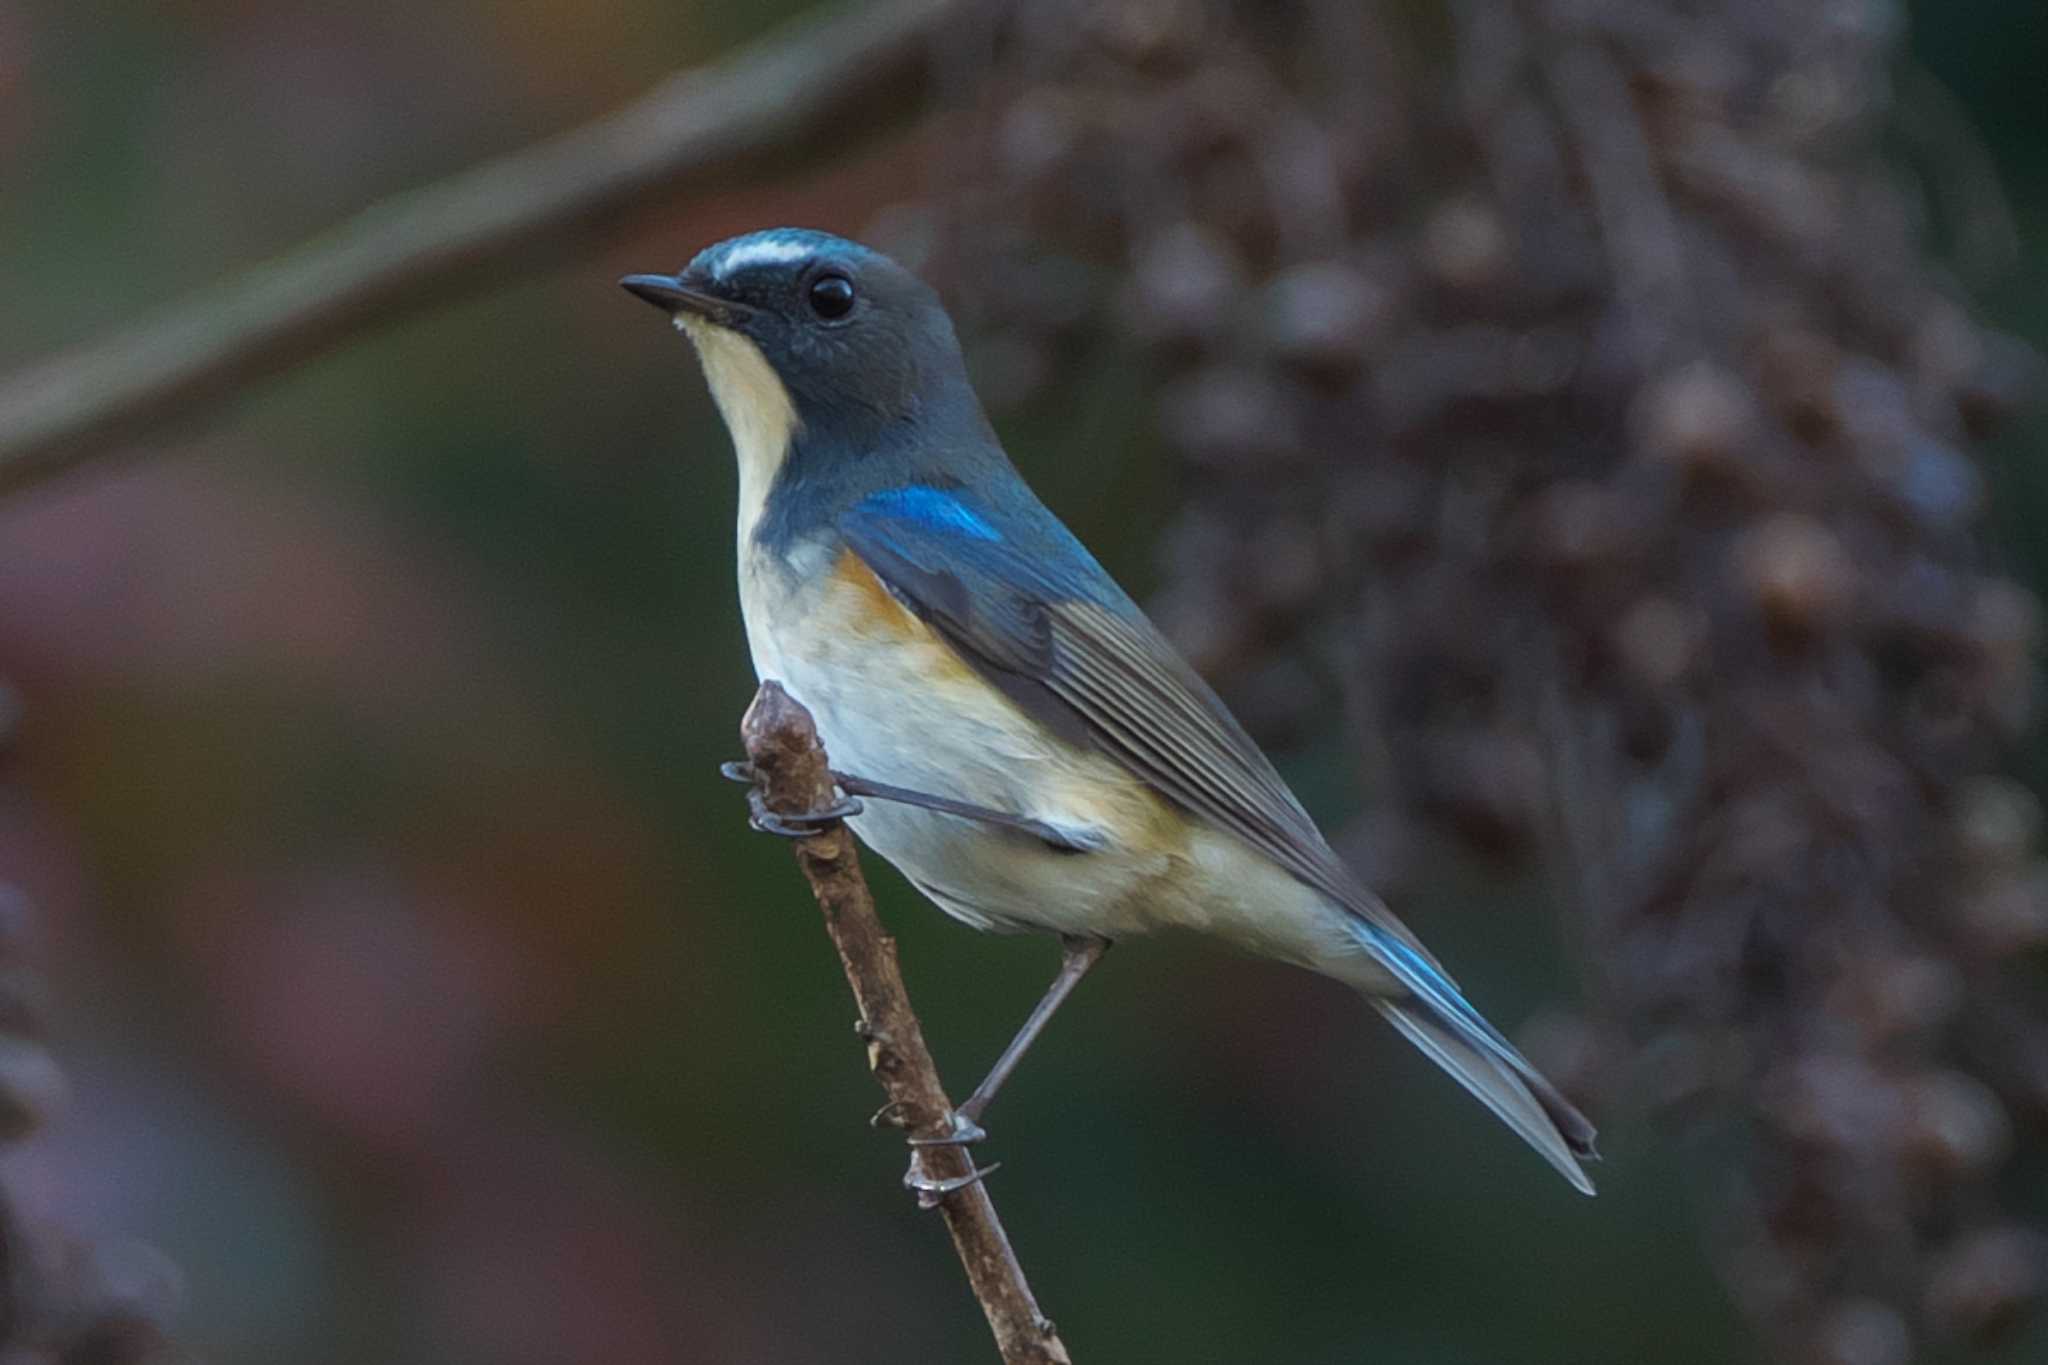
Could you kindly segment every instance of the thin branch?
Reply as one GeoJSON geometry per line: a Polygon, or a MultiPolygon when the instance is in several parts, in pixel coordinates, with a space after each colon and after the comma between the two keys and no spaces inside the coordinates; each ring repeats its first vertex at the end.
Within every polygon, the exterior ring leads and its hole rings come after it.
{"type": "MultiPolygon", "coordinates": [[[[914,1136],[935,1137],[948,1133],[952,1108],[908,997],[893,942],[878,918],[850,833],[838,825],[795,842],[796,859],[818,902],[860,1012],[859,1032],[867,1042],[868,1064],[889,1099],[885,1110],[914,1136]]],[[[1053,1325],[1039,1309],[983,1183],[975,1183],[942,1197],[938,1207],[1006,1365],[1063,1365],[1071,1360],[1053,1325]]],[[[828,763],[810,714],[774,681],[764,682],[742,721],[742,736],[767,808],[785,816],[823,808],[836,799],[828,763]]],[[[941,1181],[969,1175],[973,1165],[964,1147],[925,1148],[925,1173],[941,1181]]]]}
{"type": "Polygon", "coordinates": [[[0,380],[0,495],[28,485],[158,422],[310,358],[353,334],[493,280],[504,279],[511,264],[559,257],[578,241],[669,189],[706,197],[781,173],[887,128],[914,109],[930,84],[932,36],[962,0],[890,0],[878,5],[855,4],[776,33],[718,64],[672,78],[635,103],[581,128],[375,205],[326,234],[93,344],[0,380]]]}

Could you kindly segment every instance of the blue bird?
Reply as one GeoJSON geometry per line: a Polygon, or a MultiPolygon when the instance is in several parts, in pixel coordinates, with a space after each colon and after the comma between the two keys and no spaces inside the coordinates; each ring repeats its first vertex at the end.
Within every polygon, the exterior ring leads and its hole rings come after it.
{"type": "Polygon", "coordinates": [[[959,1110],[954,1141],[974,1141],[986,1106],[1056,1009],[1112,941],[1160,928],[1190,928],[1348,984],[1584,1193],[1594,1192],[1580,1162],[1593,1157],[1593,1126],[1474,1008],[1423,945],[1339,859],[1266,757],[1217,697],[1011,465],[973,392],[951,322],[933,290],[885,255],[825,232],[775,228],[708,247],[677,275],[629,275],[622,286],[668,313],[693,343],[738,459],[738,587],[756,674],[779,681],[811,711],[848,794],[868,798],[847,823],[946,913],[981,930],[1052,932],[1064,946],[1057,979],[988,1077],[959,1110]]]}

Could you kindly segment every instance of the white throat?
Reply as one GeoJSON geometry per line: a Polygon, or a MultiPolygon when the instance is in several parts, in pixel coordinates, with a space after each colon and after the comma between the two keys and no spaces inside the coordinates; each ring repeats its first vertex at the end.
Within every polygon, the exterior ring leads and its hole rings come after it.
{"type": "Polygon", "coordinates": [[[732,437],[737,458],[739,481],[737,532],[742,563],[765,506],[774,480],[788,454],[800,424],[790,394],[757,345],[743,335],[700,318],[678,314],[675,321],[695,346],[713,398],[732,437]]]}

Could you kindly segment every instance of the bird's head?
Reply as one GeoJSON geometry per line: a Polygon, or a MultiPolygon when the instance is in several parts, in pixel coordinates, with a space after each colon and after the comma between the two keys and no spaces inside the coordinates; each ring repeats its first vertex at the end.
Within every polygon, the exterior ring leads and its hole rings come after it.
{"type": "Polygon", "coordinates": [[[668,313],[695,344],[717,403],[737,439],[748,428],[789,424],[856,443],[894,426],[916,423],[973,402],[953,328],[933,289],[883,254],[843,238],[813,230],[781,228],[750,233],[710,246],[675,275],[643,274],[624,277],[622,287],[668,313]]]}

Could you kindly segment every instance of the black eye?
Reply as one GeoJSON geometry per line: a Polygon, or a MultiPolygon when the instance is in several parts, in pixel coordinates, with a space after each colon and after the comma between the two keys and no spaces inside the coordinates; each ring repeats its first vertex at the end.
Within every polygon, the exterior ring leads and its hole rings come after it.
{"type": "Polygon", "coordinates": [[[852,281],[843,274],[827,273],[819,276],[810,284],[808,295],[811,308],[821,319],[836,320],[845,317],[852,309],[855,299],[855,291],[852,281]]]}

